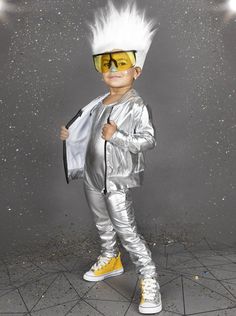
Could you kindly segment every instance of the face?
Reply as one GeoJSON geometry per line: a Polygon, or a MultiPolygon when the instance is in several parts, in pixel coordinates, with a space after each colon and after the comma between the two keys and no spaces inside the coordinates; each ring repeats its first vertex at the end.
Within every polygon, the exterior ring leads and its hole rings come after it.
{"type": "MultiPolygon", "coordinates": [[[[138,78],[137,77],[141,74],[141,69],[142,68],[133,66],[126,70],[121,71],[117,71],[114,61],[112,61],[111,64],[109,71],[102,73],[103,79],[106,84],[110,87],[112,87],[116,88],[130,86],[133,84],[133,80],[138,78]]],[[[119,49],[114,49],[111,51],[117,51],[121,49],[119,49]]]]}
{"type": "Polygon", "coordinates": [[[140,75],[141,71],[141,68],[139,67],[133,67],[123,71],[116,71],[115,65],[111,65],[111,67],[109,71],[105,73],[102,74],[104,82],[109,86],[112,87],[124,87],[132,85],[133,83],[134,77],[135,79],[140,75]]]}

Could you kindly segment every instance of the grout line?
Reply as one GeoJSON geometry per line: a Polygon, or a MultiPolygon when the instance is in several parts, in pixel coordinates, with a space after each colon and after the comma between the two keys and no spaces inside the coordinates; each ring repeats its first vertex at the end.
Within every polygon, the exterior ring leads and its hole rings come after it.
{"type": "Polygon", "coordinates": [[[42,293],[40,297],[32,307],[30,310],[30,312],[33,310],[35,306],[39,303],[42,298],[42,297],[48,290],[55,281],[59,276],[59,273],[48,286],[44,292],[42,293]]]}
{"type": "Polygon", "coordinates": [[[14,289],[20,289],[20,288],[28,285],[29,284],[37,282],[41,280],[42,279],[46,278],[52,274],[52,275],[56,273],[52,272],[49,272],[47,273],[46,273],[43,275],[35,279],[33,279],[29,280],[24,283],[21,284],[17,286],[14,286],[14,289]]]}
{"type": "MultiPolygon", "coordinates": [[[[212,264],[208,264],[208,267],[221,266],[223,266],[231,264],[229,261],[228,263],[224,263],[216,264],[218,263],[212,264]]],[[[188,266],[184,266],[181,268],[185,268],[187,269],[194,268],[192,269],[196,268],[200,268],[203,267],[202,264],[202,262],[200,265],[196,266],[190,266],[192,265],[188,266]]],[[[236,271],[224,270],[223,268],[223,271],[235,272],[236,271]]],[[[183,264],[181,263],[177,265],[174,266],[179,267],[179,265],[183,264]]],[[[183,263],[185,263],[184,261],[183,263]]],[[[234,263],[233,261],[232,263],[234,263]]],[[[220,268],[219,270],[221,270],[220,268]]]]}
{"type": "Polygon", "coordinates": [[[214,250],[208,241],[206,237],[203,237],[204,240],[207,245],[208,245],[209,249],[214,251],[214,250]]]}
{"type": "Polygon", "coordinates": [[[66,312],[64,316],[68,315],[68,313],[69,313],[74,309],[76,305],[80,305],[78,304],[83,300],[77,300],[75,304],[66,312]]]}
{"type": "Polygon", "coordinates": [[[73,299],[71,300],[70,300],[62,302],[49,306],[40,308],[41,309],[37,309],[33,311],[32,310],[29,312],[33,312],[33,313],[49,309],[59,306],[61,306],[61,305],[76,301],[77,303],[78,301],[77,299],[73,299]]]}
{"type": "MultiPolygon", "coordinates": [[[[210,291],[215,293],[227,299],[228,300],[229,300],[234,303],[236,302],[236,301],[233,300],[221,293],[220,293],[213,289],[201,283],[196,281],[196,280],[191,279],[187,277],[183,277],[186,278],[188,280],[193,282],[194,283],[195,283],[201,287],[204,287],[206,289],[210,290],[210,291]]],[[[218,281],[214,280],[212,281],[216,281],[216,282],[218,281]]]]}
{"type": "MultiPolygon", "coordinates": [[[[187,316],[199,315],[206,314],[206,316],[210,316],[207,314],[210,313],[224,311],[228,311],[232,309],[235,309],[235,305],[234,307],[229,307],[225,309],[220,309],[210,310],[202,312],[191,313],[186,315],[187,316]]],[[[214,316],[216,315],[211,315],[214,316]]],[[[226,313],[225,315],[227,315],[226,313]]]]}
{"type": "Polygon", "coordinates": [[[62,274],[71,286],[74,290],[78,296],[79,299],[81,299],[81,297],[77,290],[74,286],[70,281],[68,277],[66,276],[64,272],[62,274]]]}
{"type": "Polygon", "coordinates": [[[127,309],[124,314],[124,316],[126,316],[127,313],[130,308],[130,307],[132,304],[134,299],[138,284],[139,284],[139,278],[137,278],[136,284],[132,295],[131,298],[130,303],[127,309]]]}
{"type": "Polygon", "coordinates": [[[201,261],[196,257],[197,260],[202,264],[205,269],[207,269],[210,274],[215,278],[215,280],[219,282],[226,290],[227,291],[236,299],[236,296],[223,284],[222,284],[221,280],[218,279],[206,265],[201,263],[201,261]]]}
{"type": "Polygon", "coordinates": [[[183,303],[184,315],[186,315],[186,309],[185,302],[184,287],[183,281],[183,277],[181,274],[181,283],[182,293],[183,303]]]}
{"type": "Polygon", "coordinates": [[[69,311],[68,310],[64,316],[68,315],[68,312],[70,312],[75,306],[80,304],[82,302],[88,305],[93,309],[100,314],[104,316],[107,316],[104,314],[95,307],[88,302],[87,300],[82,299],[76,303],[69,311]]]}
{"type": "Polygon", "coordinates": [[[179,276],[176,276],[172,279],[166,282],[167,283],[160,284],[160,287],[162,287],[168,284],[177,279],[181,277],[181,275],[177,275],[179,276]]]}
{"type": "Polygon", "coordinates": [[[26,255],[28,262],[29,262],[36,267],[41,270],[41,271],[46,273],[48,271],[46,271],[41,267],[33,261],[32,262],[32,258],[31,260],[28,255],[26,255]]]}
{"type": "MultiPolygon", "coordinates": [[[[185,276],[185,275],[190,276],[191,276],[194,274],[189,272],[180,271],[170,268],[169,267],[170,272],[172,272],[179,275],[178,276],[178,277],[182,275],[185,276]]],[[[214,277],[210,278],[210,277],[201,276],[201,278],[209,280],[215,280],[215,279],[214,277]]]]}
{"type": "Polygon", "coordinates": [[[125,296],[119,291],[114,287],[104,280],[103,281],[103,282],[114,290],[120,295],[124,297],[127,301],[131,301],[130,300],[129,298],[125,296]]]}
{"type": "Polygon", "coordinates": [[[168,269],[168,262],[169,254],[167,253],[166,259],[165,268],[168,269]]]}
{"type": "Polygon", "coordinates": [[[5,267],[6,271],[9,281],[10,286],[12,286],[12,283],[9,269],[7,264],[2,258],[1,260],[3,263],[5,267]]]}
{"type": "Polygon", "coordinates": [[[20,296],[26,308],[28,314],[31,315],[30,312],[30,311],[21,293],[19,289],[17,289],[18,293],[20,296]]]}

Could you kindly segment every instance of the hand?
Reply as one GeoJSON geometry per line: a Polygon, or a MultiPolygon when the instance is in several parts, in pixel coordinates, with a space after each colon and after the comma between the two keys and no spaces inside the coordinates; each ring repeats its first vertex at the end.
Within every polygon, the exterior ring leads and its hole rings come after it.
{"type": "Polygon", "coordinates": [[[69,133],[68,129],[64,126],[61,126],[60,138],[61,140],[65,140],[69,137],[69,133]]]}
{"type": "Polygon", "coordinates": [[[106,140],[109,140],[115,132],[117,130],[117,126],[115,122],[114,121],[110,121],[110,123],[108,123],[104,124],[103,128],[102,129],[102,138],[106,140]]]}

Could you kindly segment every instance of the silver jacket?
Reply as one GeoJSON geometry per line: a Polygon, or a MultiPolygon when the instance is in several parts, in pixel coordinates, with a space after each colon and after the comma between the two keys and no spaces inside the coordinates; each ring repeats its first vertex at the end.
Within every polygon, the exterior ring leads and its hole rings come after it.
{"type": "MultiPolygon", "coordinates": [[[[151,110],[144,102],[135,89],[131,88],[119,100],[111,106],[111,111],[108,118],[108,122],[112,120],[116,123],[117,127],[116,131],[108,141],[104,141],[104,151],[105,171],[104,179],[105,187],[111,190],[140,186],[143,182],[145,163],[145,159],[144,152],[156,146],[156,132],[152,123],[151,110]]],[[[65,125],[69,132],[69,137],[63,141],[63,159],[66,179],[68,184],[73,179],[83,178],[86,151],[93,120],[93,111],[102,99],[103,99],[110,93],[107,93],[96,98],[84,107],[80,109],[76,115],[65,125]]]]}

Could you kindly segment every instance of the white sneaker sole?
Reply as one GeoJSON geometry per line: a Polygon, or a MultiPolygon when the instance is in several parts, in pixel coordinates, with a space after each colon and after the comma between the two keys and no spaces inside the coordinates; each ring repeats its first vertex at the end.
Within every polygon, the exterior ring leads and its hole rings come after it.
{"type": "Polygon", "coordinates": [[[139,312],[143,314],[152,314],[160,312],[162,309],[162,304],[159,305],[154,307],[145,307],[139,306],[139,312]]]}
{"type": "Polygon", "coordinates": [[[87,281],[100,281],[110,277],[117,276],[123,273],[124,272],[124,268],[120,268],[122,269],[112,271],[112,272],[107,273],[100,276],[91,276],[86,274],[86,272],[83,276],[83,279],[87,281]]]}

